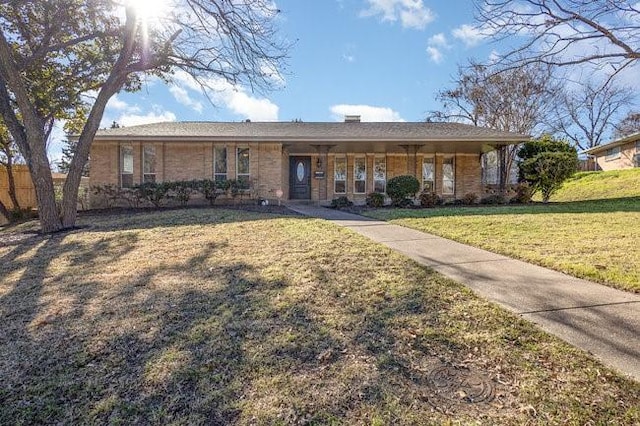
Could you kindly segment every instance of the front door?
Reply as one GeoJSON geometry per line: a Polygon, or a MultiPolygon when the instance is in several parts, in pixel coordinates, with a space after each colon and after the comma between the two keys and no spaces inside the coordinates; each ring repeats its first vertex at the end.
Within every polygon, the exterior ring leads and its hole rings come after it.
{"type": "Polygon", "coordinates": [[[307,200],[311,199],[311,157],[290,157],[290,168],[289,172],[290,180],[290,199],[297,200],[307,200]]]}

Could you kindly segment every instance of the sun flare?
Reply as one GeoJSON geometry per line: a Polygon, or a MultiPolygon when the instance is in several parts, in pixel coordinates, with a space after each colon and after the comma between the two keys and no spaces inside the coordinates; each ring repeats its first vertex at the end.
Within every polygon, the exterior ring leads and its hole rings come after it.
{"type": "Polygon", "coordinates": [[[126,0],[127,5],[133,8],[138,18],[148,23],[158,23],[164,15],[165,17],[171,6],[171,0],[126,0]]]}

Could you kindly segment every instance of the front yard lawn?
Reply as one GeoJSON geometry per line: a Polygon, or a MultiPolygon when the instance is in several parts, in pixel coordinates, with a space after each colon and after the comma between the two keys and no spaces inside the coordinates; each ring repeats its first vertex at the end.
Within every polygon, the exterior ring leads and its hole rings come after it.
{"type": "Polygon", "coordinates": [[[640,384],[618,375],[589,356],[474,295],[464,287],[350,231],[319,220],[215,209],[192,209],[125,215],[84,216],[77,231],[47,236],[26,233],[9,235],[32,224],[0,232],[0,424],[367,424],[638,424],[640,420],[640,384]]]}
{"type": "Polygon", "coordinates": [[[640,201],[640,197],[620,199],[543,204],[511,206],[421,209],[417,210],[385,209],[365,211],[365,215],[423,231],[558,270],[579,277],[603,283],[627,291],[640,292],[640,201]]]}

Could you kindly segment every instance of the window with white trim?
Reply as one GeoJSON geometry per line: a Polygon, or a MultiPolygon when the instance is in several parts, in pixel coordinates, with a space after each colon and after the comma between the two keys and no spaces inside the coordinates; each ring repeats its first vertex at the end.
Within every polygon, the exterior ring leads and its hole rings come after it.
{"type": "Polygon", "coordinates": [[[443,159],[442,174],[442,195],[453,195],[455,192],[455,161],[454,157],[446,157],[443,159]]]}
{"type": "Polygon", "coordinates": [[[354,192],[359,194],[366,193],[366,157],[356,157],[354,160],[354,192]]]}
{"type": "Polygon", "coordinates": [[[616,147],[610,148],[606,150],[605,156],[605,160],[608,161],[612,160],[617,159],[620,157],[621,152],[621,148],[622,147],[618,146],[616,147]]]}
{"type": "Polygon", "coordinates": [[[381,193],[385,193],[386,189],[386,157],[374,157],[374,192],[381,193]]]}
{"type": "Polygon", "coordinates": [[[123,188],[129,188],[133,186],[133,148],[130,146],[121,146],[120,151],[120,186],[123,188]]]}
{"type": "Polygon", "coordinates": [[[227,148],[224,146],[219,146],[215,145],[214,148],[214,180],[217,182],[221,182],[226,181],[228,177],[227,166],[227,148]]]}
{"type": "Polygon", "coordinates": [[[242,148],[238,147],[237,150],[236,173],[236,178],[239,184],[240,188],[245,189],[249,189],[250,185],[250,148],[242,148]]]}
{"type": "Polygon", "coordinates": [[[145,145],[143,148],[143,183],[152,183],[156,182],[156,150],[155,146],[151,145],[145,145]]]}
{"type": "Polygon", "coordinates": [[[346,157],[336,157],[334,160],[334,193],[342,194],[346,193],[347,181],[347,162],[346,157]]]}
{"type": "Polygon", "coordinates": [[[424,157],[422,165],[422,187],[423,191],[430,192],[435,192],[435,161],[434,157],[424,157]]]}

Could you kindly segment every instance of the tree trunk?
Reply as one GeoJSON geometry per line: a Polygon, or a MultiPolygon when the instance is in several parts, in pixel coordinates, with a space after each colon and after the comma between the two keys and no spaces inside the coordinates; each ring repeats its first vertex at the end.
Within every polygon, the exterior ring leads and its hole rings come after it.
{"type": "Polygon", "coordinates": [[[509,173],[507,169],[508,165],[506,160],[507,158],[507,152],[508,146],[501,146],[498,151],[498,158],[499,180],[499,194],[505,197],[506,193],[506,186],[509,173]]]}
{"type": "Polygon", "coordinates": [[[59,215],[55,199],[55,192],[51,173],[43,142],[31,144],[34,149],[32,149],[29,167],[32,180],[35,187],[39,218],[40,218],[41,230],[44,233],[50,233],[58,231],[63,228],[59,215]]]}
{"type": "Polygon", "coordinates": [[[17,198],[15,183],[15,179],[13,173],[13,159],[11,154],[7,151],[6,155],[7,157],[6,169],[7,173],[9,195],[13,204],[13,209],[16,210],[22,209],[17,198]]]}
{"type": "Polygon", "coordinates": [[[0,201],[0,214],[5,217],[7,221],[11,222],[12,217],[10,212],[1,200],[0,201]]]}

